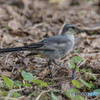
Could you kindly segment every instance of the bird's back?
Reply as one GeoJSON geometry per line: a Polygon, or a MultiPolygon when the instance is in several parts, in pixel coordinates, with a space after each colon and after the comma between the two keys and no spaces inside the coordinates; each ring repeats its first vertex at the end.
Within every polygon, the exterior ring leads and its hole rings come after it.
{"type": "Polygon", "coordinates": [[[55,36],[47,38],[39,42],[40,43],[42,43],[42,45],[39,49],[38,47],[39,54],[40,53],[46,56],[51,59],[60,58],[61,58],[67,55],[67,53],[69,53],[72,48],[74,44],[74,41],[72,35],[71,37],[69,36],[57,35],[59,36],[55,36]]]}

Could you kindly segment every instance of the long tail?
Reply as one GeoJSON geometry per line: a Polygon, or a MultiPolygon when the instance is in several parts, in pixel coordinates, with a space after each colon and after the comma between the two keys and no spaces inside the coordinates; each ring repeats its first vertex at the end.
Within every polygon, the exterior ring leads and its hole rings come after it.
{"type": "Polygon", "coordinates": [[[29,49],[28,46],[24,46],[22,47],[18,47],[12,48],[0,49],[0,53],[10,52],[19,51],[27,51],[29,49]]]}
{"type": "Polygon", "coordinates": [[[0,53],[10,52],[19,51],[25,51],[29,50],[30,51],[31,50],[37,52],[38,49],[43,46],[43,43],[41,42],[37,42],[39,43],[33,43],[33,44],[21,47],[10,48],[0,49],[0,53]]]}

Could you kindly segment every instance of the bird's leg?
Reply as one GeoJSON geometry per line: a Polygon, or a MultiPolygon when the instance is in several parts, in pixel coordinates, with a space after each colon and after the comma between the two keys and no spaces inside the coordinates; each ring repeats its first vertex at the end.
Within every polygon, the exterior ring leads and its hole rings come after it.
{"type": "Polygon", "coordinates": [[[50,73],[50,77],[52,77],[51,66],[50,67],[51,63],[51,60],[48,61],[48,66],[50,73]]]}
{"type": "Polygon", "coordinates": [[[64,67],[59,64],[54,60],[52,60],[53,63],[57,65],[61,68],[62,68],[64,67]]]}
{"type": "Polygon", "coordinates": [[[75,65],[75,69],[74,67],[72,75],[72,80],[75,78],[76,74],[77,67],[75,65]]]}

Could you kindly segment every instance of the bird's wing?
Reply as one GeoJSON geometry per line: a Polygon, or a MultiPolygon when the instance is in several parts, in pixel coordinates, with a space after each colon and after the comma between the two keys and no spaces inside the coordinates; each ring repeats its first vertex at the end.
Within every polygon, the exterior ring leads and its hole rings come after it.
{"type": "Polygon", "coordinates": [[[34,48],[44,50],[53,50],[58,49],[65,46],[67,43],[71,42],[69,38],[67,36],[63,36],[59,35],[60,36],[55,36],[47,38],[46,38],[42,40],[37,43],[30,45],[29,44],[29,48],[34,48]]]}
{"type": "Polygon", "coordinates": [[[37,43],[32,44],[27,46],[20,47],[8,48],[4,49],[0,49],[0,53],[9,52],[20,51],[33,50],[44,50],[45,51],[46,50],[51,51],[49,50],[54,50],[52,51],[57,50],[63,48],[65,48],[63,47],[67,45],[67,47],[70,42],[70,39],[69,38],[65,36],[62,36],[58,35],[60,36],[55,36],[47,38],[46,38],[42,40],[37,43]]]}

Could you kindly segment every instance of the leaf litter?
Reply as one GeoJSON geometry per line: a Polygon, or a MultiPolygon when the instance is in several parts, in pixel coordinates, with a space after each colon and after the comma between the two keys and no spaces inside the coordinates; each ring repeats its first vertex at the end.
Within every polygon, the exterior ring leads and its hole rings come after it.
{"type": "MultiPolygon", "coordinates": [[[[59,34],[59,32],[61,28],[64,23],[73,23],[77,25],[86,31],[87,33],[76,34],[75,37],[75,45],[73,49],[70,54],[69,54],[64,58],[57,60],[60,64],[64,66],[64,69],[60,69],[56,66],[52,65],[52,72],[55,74],[53,78],[49,78],[49,71],[47,65],[47,60],[49,60],[41,55],[37,56],[30,56],[26,58],[26,55],[30,52],[16,52],[8,54],[7,53],[3,54],[0,54],[0,75],[2,75],[6,76],[15,81],[18,80],[23,81],[22,77],[21,76],[20,70],[24,70],[29,72],[39,79],[48,83],[49,85],[46,89],[35,85],[32,87],[27,88],[23,89],[26,91],[21,91],[21,89],[19,93],[23,96],[22,99],[17,98],[20,100],[25,99],[27,96],[26,100],[35,100],[37,96],[38,97],[42,90],[43,91],[48,90],[49,92],[54,90],[57,89],[61,91],[60,93],[55,93],[51,92],[48,96],[48,93],[43,93],[44,97],[42,96],[41,96],[41,100],[42,100],[42,98],[47,98],[47,100],[50,100],[50,94],[52,93],[54,97],[62,98],[66,100],[65,96],[64,95],[66,91],[67,90],[71,88],[75,88],[75,86],[73,86],[71,82],[72,70],[68,68],[68,65],[71,60],[71,58],[77,55],[77,56],[81,56],[86,61],[82,66],[81,64],[80,68],[84,68],[88,70],[91,69],[93,74],[97,76],[97,80],[93,81],[96,86],[97,84],[96,88],[100,88],[100,34],[100,11],[99,13],[100,7],[97,5],[99,4],[99,0],[94,0],[96,1],[90,0],[93,2],[88,2],[88,0],[84,1],[76,0],[78,3],[73,2],[73,0],[65,0],[61,2],[57,2],[52,0],[0,0],[0,48],[7,48],[21,46],[26,45],[37,42],[38,41],[43,38],[59,34]],[[79,51],[79,53],[74,53],[75,49],[79,51]],[[54,3],[49,3],[52,1],[54,3]],[[32,94],[33,92],[34,90],[34,94],[32,94]]],[[[82,77],[82,73],[77,71],[76,75],[76,79],[82,77]]],[[[81,90],[81,92],[88,92],[85,90],[81,90]]],[[[1,76],[0,78],[0,82],[2,80],[1,76]]],[[[85,76],[83,77],[85,81],[85,76]]],[[[96,97],[91,97],[92,99],[96,97]]],[[[99,100],[99,97],[96,99],[99,100]]]]}

